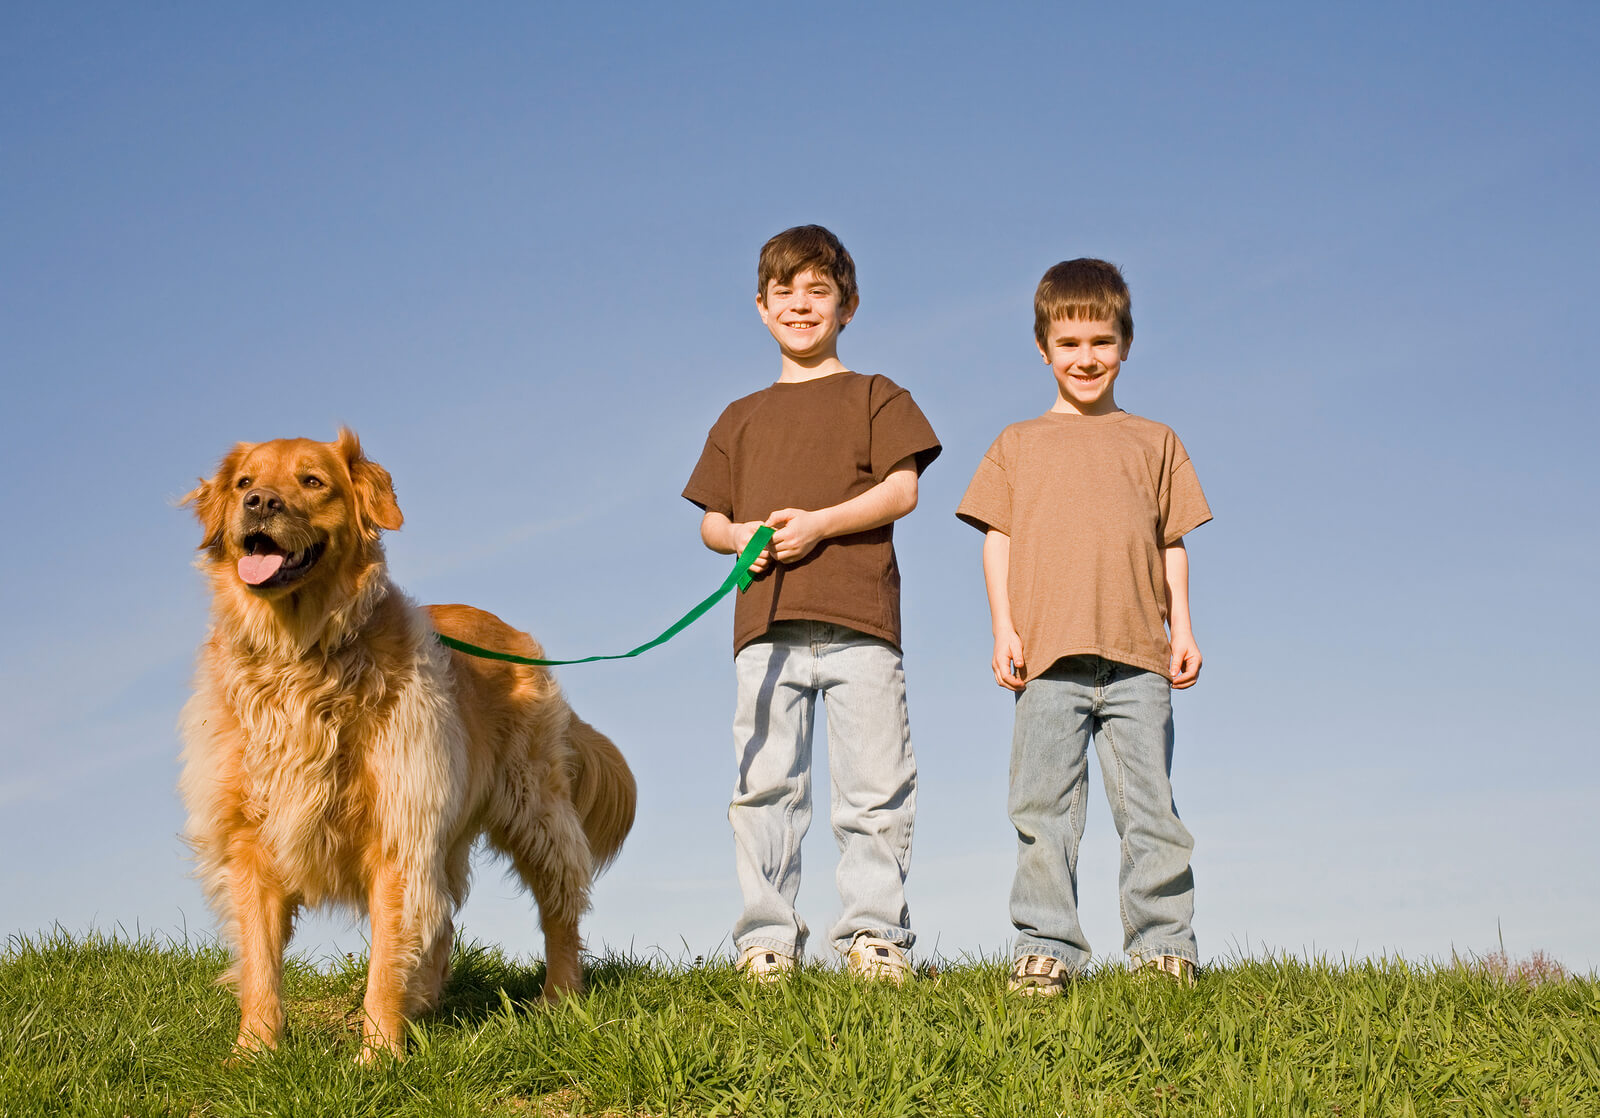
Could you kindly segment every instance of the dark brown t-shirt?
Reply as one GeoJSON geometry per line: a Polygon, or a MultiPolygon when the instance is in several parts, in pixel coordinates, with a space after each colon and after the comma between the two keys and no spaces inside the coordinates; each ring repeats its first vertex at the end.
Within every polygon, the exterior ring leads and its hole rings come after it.
{"type": "MultiPolygon", "coordinates": [[[[873,488],[899,461],[914,455],[919,474],[941,450],[933,430],[907,391],[885,377],[843,372],[804,382],[779,382],[730,404],[713,426],[682,496],[706,510],[721,513],[734,522],[761,521],[783,507],[811,510],[837,505],[873,488]]],[[[837,623],[900,645],[899,574],[892,542],[892,524],[823,541],[798,563],[770,565],[736,601],[734,632],[735,651],[763,634],[777,620],[807,619],[837,623]]]]}

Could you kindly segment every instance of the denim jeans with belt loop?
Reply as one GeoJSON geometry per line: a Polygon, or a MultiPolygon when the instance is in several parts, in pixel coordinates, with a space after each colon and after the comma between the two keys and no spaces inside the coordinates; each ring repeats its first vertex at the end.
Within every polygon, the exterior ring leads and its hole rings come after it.
{"type": "Polygon", "coordinates": [[[1160,674],[1090,655],[1064,657],[1030,682],[1017,697],[1008,806],[1018,840],[1018,860],[1010,899],[1011,919],[1017,931],[1014,955],[1038,954],[1060,959],[1071,972],[1086,968],[1092,955],[1078,918],[1076,864],[1086,819],[1087,747],[1093,738],[1121,848],[1119,891],[1125,950],[1136,964],[1167,953],[1198,962],[1193,929],[1192,837],[1178,817],[1170,782],[1174,737],[1169,681],[1160,674]]]}
{"type": "Polygon", "coordinates": [[[808,929],[795,907],[801,873],[801,842],[811,822],[812,743],[817,699],[821,697],[827,718],[831,785],[831,822],[841,855],[836,880],[844,911],[829,935],[837,950],[847,951],[855,935],[867,933],[908,949],[913,941],[904,889],[910,857],[916,794],[916,767],[910,741],[901,653],[891,643],[838,624],[802,620],[777,622],[735,656],[738,696],[734,728],[738,776],[729,811],[744,907],[733,931],[738,950],[757,947],[803,956],[808,929]]]}

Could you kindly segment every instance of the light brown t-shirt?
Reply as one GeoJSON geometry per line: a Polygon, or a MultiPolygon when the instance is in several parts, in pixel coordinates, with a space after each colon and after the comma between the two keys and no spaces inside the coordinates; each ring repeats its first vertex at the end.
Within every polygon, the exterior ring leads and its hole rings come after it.
{"type": "Polygon", "coordinates": [[[1025,679],[1035,678],[1064,656],[1092,654],[1169,676],[1170,646],[1165,624],[1168,608],[1162,551],[1212,516],[1183,445],[1168,426],[1124,412],[1090,417],[1053,412],[1006,427],[985,454],[958,508],[957,516],[982,531],[994,529],[1010,536],[1008,590],[1013,622],[1024,647],[1025,679]]]}
{"type": "MultiPolygon", "coordinates": [[[[802,383],[777,383],[729,404],[712,428],[682,496],[704,509],[721,513],[735,522],[761,521],[782,508],[819,509],[853,498],[883,481],[897,462],[914,455],[919,474],[942,449],[931,427],[907,391],[886,377],[843,372],[802,383]]],[[[892,541],[892,524],[823,541],[798,563],[770,565],[736,601],[734,651],[762,635],[777,620],[808,619],[840,624],[900,645],[899,574],[892,541]]]]}

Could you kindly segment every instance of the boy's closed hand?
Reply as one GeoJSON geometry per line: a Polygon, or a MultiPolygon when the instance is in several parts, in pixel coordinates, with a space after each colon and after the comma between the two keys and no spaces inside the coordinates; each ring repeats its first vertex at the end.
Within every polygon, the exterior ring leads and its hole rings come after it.
{"type": "Polygon", "coordinates": [[[996,634],[992,667],[997,682],[1002,688],[1019,693],[1024,687],[1023,675],[1025,668],[1024,652],[1020,638],[1014,630],[1008,629],[996,634]]]}
{"type": "MultiPolygon", "coordinates": [[[[729,533],[735,555],[741,554],[757,530],[764,525],[759,521],[729,524],[729,533]]],[[[752,574],[761,574],[770,564],[771,544],[752,562],[749,569],[752,574]]]]}
{"type": "Polygon", "coordinates": [[[1198,678],[1202,663],[1202,656],[1192,636],[1179,634],[1172,637],[1170,666],[1171,686],[1175,689],[1185,689],[1194,685],[1198,678]]]}
{"type": "Polygon", "coordinates": [[[825,519],[821,513],[793,508],[786,508],[772,513],[765,522],[776,529],[769,548],[778,560],[785,563],[795,563],[807,556],[827,534],[825,519]]]}

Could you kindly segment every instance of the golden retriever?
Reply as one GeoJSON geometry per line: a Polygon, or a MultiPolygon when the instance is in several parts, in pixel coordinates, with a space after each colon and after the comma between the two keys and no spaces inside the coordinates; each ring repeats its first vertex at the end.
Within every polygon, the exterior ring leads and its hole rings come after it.
{"type": "Polygon", "coordinates": [[[468,891],[470,850],[480,835],[507,859],[536,898],[547,951],[546,998],[581,988],[579,925],[594,874],[614,857],[633,823],[636,784],[614,743],[574,715],[548,670],[468,657],[440,645],[434,633],[534,659],[543,654],[534,640],[485,612],[461,604],[419,608],[388,577],[380,534],[403,523],[388,472],[364,456],[356,435],[344,428],[334,443],[297,439],[237,445],[182,503],[192,506],[205,531],[197,564],[211,583],[211,629],[199,656],[195,693],[184,708],[182,792],[199,875],[232,949],[241,1020],[236,1045],[242,1050],[274,1046],[283,1031],[281,981],[284,950],[298,909],[332,902],[357,906],[371,917],[370,973],[364,1001],[363,1058],[384,1050],[401,1054],[407,1018],[437,1003],[447,972],[455,913],[468,891]]]}

